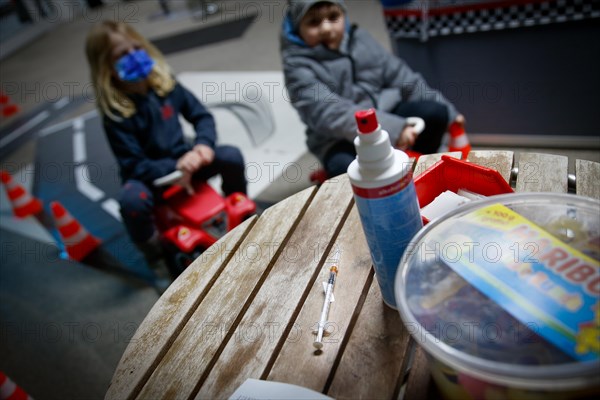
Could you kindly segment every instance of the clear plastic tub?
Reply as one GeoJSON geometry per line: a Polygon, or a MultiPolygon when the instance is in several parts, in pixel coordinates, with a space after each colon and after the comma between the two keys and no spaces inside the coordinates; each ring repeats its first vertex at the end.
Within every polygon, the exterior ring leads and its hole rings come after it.
{"type": "MultiPolygon", "coordinates": [[[[418,233],[403,256],[396,276],[395,295],[401,316],[409,332],[428,353],[432,376],[447,399],[514,398],[592,398],[600,393],[600,363],[599,359],[579,361],[541,336],[535,325],[524,324],[448,266],[435,252],[440,250],[440,233],[461,230],[457,220],[472,212],[494,204],[501,204],[526,218],[563,242],[594,260],[600,260],[600,201],[573,195],[542,193],[522,193],[493,196],[487,199],[467,204],[439,219],[432,222],[418,233]]],[[[595,323],[600,325],[600,310],[596,309],[595,323]]],[[[597,335],[592,345],[599,346],[597,335]]],[[[526,296],[538,296],[533,290],[526,296]]]]}

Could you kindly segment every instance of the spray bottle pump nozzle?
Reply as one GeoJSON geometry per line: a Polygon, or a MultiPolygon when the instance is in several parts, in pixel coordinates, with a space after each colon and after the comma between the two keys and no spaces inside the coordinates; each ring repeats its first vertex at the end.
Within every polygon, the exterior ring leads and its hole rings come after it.
{"type": "Polygon", "coordinates": [[[355,114],[355,118],[357,123],[358,129],[361,134],[369,134],[377,130],[378,123],[375,110],[372,108],[370,109],[357,111],[355,114]]]}

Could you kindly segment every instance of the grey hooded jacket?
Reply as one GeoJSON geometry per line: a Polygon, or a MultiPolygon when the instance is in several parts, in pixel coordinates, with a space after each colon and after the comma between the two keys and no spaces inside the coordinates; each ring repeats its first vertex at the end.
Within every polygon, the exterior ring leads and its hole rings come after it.
{"type": "Polygon", "coordinates": [[[349,27],[346,32],[339,51],[333,51],[321,45],[311,48],[307,46],[294,31],[289,16],[284,22],[281,38],[281,50],[286,87],[293,105],[306,125],[307,143],[308,149],[322,162],[329,148],[340,140],[352,141],[356,135],[356,125],[353,113],[359,110],[374,107],[377,111],[378,119],[382,127],[389,133],[392,143],[396,142],[405,125],[405,119],[390,112],[402,102],[425,100],[435,100],[448,106],[449,121],[453,121],[458,114],[454,106],[437,91],[430,88],[420,74],[413,72],[406,63],[386,50],[366,31],[355,27],[349,27]]]}

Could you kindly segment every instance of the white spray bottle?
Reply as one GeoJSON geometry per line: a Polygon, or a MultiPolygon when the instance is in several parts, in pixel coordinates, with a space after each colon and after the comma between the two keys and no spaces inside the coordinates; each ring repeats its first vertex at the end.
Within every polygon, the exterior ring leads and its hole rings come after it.
{"type": "Polygon", "coordinates": [[[422,226],[420,211],[412,175],[411,163],[407,154],[391,146],[389,135],[377,122],[375,110],[357,111],[355,115],[358,127],[358,135],[354,141],[357,157],[348,168],[348,175],[351,182],[355,200],[369,247],[377,278],[385,304],[396,309],[394,290],[395,277],[401,257],[410,241],[422,226]]]}

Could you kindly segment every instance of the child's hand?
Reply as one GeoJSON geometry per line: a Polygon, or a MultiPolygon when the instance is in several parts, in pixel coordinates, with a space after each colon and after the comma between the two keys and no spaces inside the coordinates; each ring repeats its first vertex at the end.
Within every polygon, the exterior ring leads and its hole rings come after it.
{"type": "Polygon", "coordinates": [[[418,135],[414,129],[413,125],[406,125],[395,144],[396,149],[405,150],[413,146],[418,135]]]}
{"type": "Polygon", "coordinates": [[[194,145],[193,151],[197,153],[200,156],[201,160],[201,165],[204,166],[209,165],[213,162],[214,158],[214,150],[210,147],[206,145],[200,144],[195,146],[194,145]]]}
{"type": "Polygon", "coordinates": [[[197,171],[202,165],[202,160],[200,156],[197,152],[193,151],[189,151],[179,158],[176,165],[176,168],[181,171],[190,175],[197,171]]]}
{"type": "Polygon", "coordinates": [[[191,182],[192,180],[192,174],[186,173],[188,172],[183,172],[183,176],[179,179],[178,184],[179,185],[183,187],[186,191],[188,195],[192,196],[195,192],[191,182]]]}

